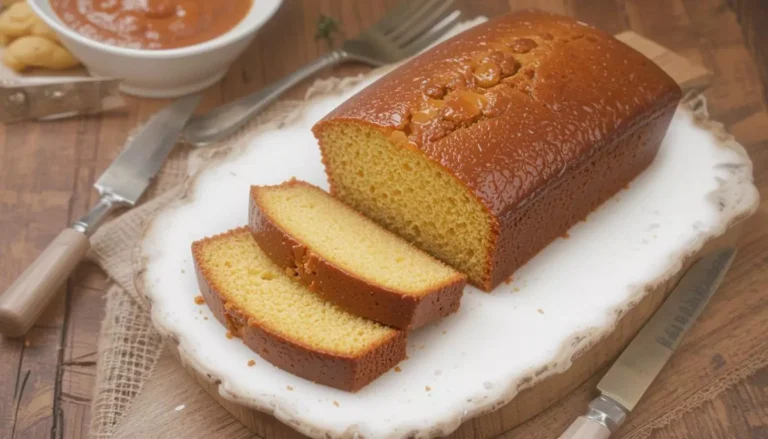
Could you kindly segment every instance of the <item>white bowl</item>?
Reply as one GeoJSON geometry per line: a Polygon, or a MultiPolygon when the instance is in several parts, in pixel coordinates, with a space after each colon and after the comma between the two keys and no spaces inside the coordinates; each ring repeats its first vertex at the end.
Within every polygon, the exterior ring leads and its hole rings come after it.
{"type": "Polygon", "coordinates": [[[222,78],[231,64],[251,42],[257,31],[276,11],[282,0],[255,0],[251,9],[241,22],[224,34],[205,42],[185,47],[165,50],[148,50],[127,48],[110,45],[85,37],[64,24],[52,9],[48,0],[27,0],[34,12],[57,33],[63,45],[71,51],[86,67],[92,75],[122,79],[121,91],[137,96],[161,98],[174,97],[195,92],[213,84],[222,78]]]}

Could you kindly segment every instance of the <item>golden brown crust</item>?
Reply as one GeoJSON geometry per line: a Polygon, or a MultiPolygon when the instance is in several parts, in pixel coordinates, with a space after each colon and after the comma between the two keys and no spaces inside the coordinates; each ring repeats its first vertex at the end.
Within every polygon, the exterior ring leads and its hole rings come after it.
{"type": "Polygon", "coordinates": [[[622,188],[624,188],[653,161],[675,110],[672,106],[642,128],[627,134],[599,152],[564,177],[555,185],[532,201],[511,212],[509,216],[500,220],[504,226],[494,255],[489,287],[495,286],[510,276],[509,267],[520,267],[556,238],[563,236],[570,225],[585,219],[592,211],[622,188]],[[584,193],[591,194],[587,199],[584,193]]]}
{"type": "Polygon", "coordinates": [[[347,391],[356,392],[389,370],[404,359],[406,355],[406,331],[393,331],[392,337],[376,346],[372,346],[365,352],[355,357],[351,357],[325,352],[305,345],[298,341],[289,339],[260,325],[258,321],[228,302],[208,277],[205,268],[199,265],[201,248],[208,241],[244,231],[245,227],[198,241],[192,244],[192,250],[196,274],[201,293],[214,316],[234,335],[240,337],[249,348],[277,367],[298,376],[317,383],[347,391]]]}
{"type": "MultiPolygon", "coordinates": [[[[460,301],[466,281],[465,277],[457,273],[456,277],[440,285],[436,285],[428,292],[416,296],[410,295],[368,282],[357,275],[346,271],[320,255],[275,223],[268,211],[260,200],[260,192],[269,188],[253,186],[251,190],[249,216],[249,227],[257,243],[276,265],[288,270],[299,280],[320,296],[351,313],[400,329],[412,329],[420,327],[453,313],[459,309],[460,301]]],[[[299,185],[320,191],[321,190],[305,182],[293,180],[280,185],[299,185]]]]}
{"type": "MultiPolygon", "coordinates": [[[[475,27],[414,58],[350,98],[312,128],[323,149],[322,132],[328,125],[350,122],[373,126],[389,134],[401,132],[404,146],[416,150],[458,180],[491,213],[494,242],[488,252],[487,277],[480,287],[489,291],[510,274],[552,239],[529,240],[530,247],[522,248],[519,257],[497,259],[499,255],[509,253],[512,237],[524,234],[511,223],[529,203],[539,203],[551,188],[620,143],[631,149],[638,146],[620,140],[635,135],[657,138],[668,126],[650,121],[663,120],[677,106],[682,94],[678,85],[652,61],[604,32],[565,17],[539,12],[527,11],[501,16],[475,27]]],[[[605,165],[627,167],[632,170],[625,178],[615,178],[596,195],[584,191],[575,203],[583,203],[566,216],[575,222],[588,208],[594,208],[605,195],[615,193],[650,162],[646,158],[629,155],[620,158],[633,164],[614,162],[605,165]]],[[[574,223],[558,222],[558,230],[548,230],[546,235],[561,235],[574,223]]],[[[332,191],[336,180],[325,163],[332,191]]],[[[576,186],[584,182],[571,180],[576,186]]]]}

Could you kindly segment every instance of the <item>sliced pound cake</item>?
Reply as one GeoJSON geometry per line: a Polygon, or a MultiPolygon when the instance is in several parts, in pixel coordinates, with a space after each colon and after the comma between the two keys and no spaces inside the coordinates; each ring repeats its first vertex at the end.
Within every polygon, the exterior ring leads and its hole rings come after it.
{"type": "Polygon", "coordinates": [[[192,250],[201,292],[213,314],[250,348],[272,364],[293,374],[315,382],[348,391],[357,391],[387,371],[406,357],[406,333],[348,313],[322,299],[294,280],[272,262],[256,243],[248,229],[244,227],[192,243],[192,250]]]}
{"type": "Polygon", "coordinates": [[[418,327],[457,311],[466,280],[465,276],[376,224],[320,189],[305,182],[293,180],[278,186],[255,186],[251,188],[249,225],[256,241],[276,264],[287,270],[319,295],[354,314],[402,329],[418,327]]]}

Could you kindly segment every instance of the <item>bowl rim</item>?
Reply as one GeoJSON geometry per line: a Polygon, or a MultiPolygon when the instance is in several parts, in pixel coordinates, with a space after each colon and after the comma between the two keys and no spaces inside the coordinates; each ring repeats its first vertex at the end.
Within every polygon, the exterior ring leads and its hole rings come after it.
{"type": "Polygon", "coordinates": [[[43,2],[50,4],[49,0],[26,0],[33,11],[38,16],[58,34],[62,35],[78,44],[103,52],[107,52],[113,55],[151,59],[171,59],[197,55],[201,53],[208,52],[237,43],[253,34],[265,24],[276,12],[282,4],[282,0],[253,0],[248,13],[230,29],[214,38],[196,44],[170,49],[140,49],[128,48],[109,44],[89,38],[62,23],[59,18],[55,16],[55,12],[43,9],[38,3],[43,2]],[[245,26],[241,26],[245,21],[250,19],[254,22],[245,26]],[[255,7],[258,1],[259,7],[266,3],[267,9],[255,7]]]}

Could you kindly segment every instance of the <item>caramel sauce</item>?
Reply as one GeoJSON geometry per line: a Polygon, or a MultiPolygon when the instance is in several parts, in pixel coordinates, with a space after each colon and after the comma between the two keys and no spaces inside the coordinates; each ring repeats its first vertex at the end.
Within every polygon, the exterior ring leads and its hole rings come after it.
{"type": "Polygon", "coordinates": [[[535,71],[533,67],[522,69],[531,62],[529,53],[541,46],[552,46],[552,41],[545,38],[535,37],[543,41],[541,45],[532,38],[515,38],[510,41],[491,42],[486,45],[488,49],[477,52],[472,57],[460,61],[451,71],[437,75],[421,84],[422,101],[420,106],[412,109],[409,117],[402,128],[409,140],[417,144],[436,141],[446,136],[459,127],[466,127],[480,120],[498,116],[508,107],[508,93],[515,89],[529,94],[535,71]]]}
{"type": "Polygon", "coordinates": [[[65,24],[84,36],[111,45],[139,49],[169,49],[189,46],[210,40],[223,34],[234,27],[246,16],[252,5],[253,0],[50,0],[51,7],[65,24]]]}

